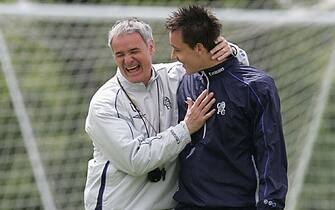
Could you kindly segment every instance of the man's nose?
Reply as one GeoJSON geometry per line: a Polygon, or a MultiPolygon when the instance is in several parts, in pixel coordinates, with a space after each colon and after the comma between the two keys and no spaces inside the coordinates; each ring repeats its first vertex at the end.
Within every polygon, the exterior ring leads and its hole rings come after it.
{"type": "Polygon", "coordinates": [[[124,62],[127,64],[131,63],[133,60],[133,56],[129,54],[126,54],[124,57],[124,62]]]}
{"type": "Polygon", "coordinates": [[[176,55],[174,49],[171,50],[171,56],[170,54],[171,59],[176,59],[176,55]]]}

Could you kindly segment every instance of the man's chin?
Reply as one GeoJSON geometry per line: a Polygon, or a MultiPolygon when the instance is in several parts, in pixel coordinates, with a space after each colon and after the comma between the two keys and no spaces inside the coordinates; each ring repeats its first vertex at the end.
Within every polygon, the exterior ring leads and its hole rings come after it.
{"type": "Polygon", "coordinates": [[[132,83],[142,83],[143,81],[142,80],[138,78],[134,78],[128,77],[128,81],[130,81],[132,83]]]}
{"type": "Polygon", "coordinates": [[[139,81],[141,79],[143,72],[139,71],[141,70],[136,70],[138,71],[127,72],[127,77],[128,79],[133,81],[135,80],[139,81]]]}
{"type": "Polygon", "coordinates": [[[186,69],[186,74],[190,75],[194,73],[195,72],[189,69],[186,69]]]}

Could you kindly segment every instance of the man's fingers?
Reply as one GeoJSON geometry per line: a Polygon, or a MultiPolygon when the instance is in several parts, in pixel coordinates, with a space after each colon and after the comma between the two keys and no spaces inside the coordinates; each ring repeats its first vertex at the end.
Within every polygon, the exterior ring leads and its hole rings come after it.
{"type": "Polygon", "coordinates": [[[210,52],[211,54],[215,54],[218,51],[223,48],[228,49],[229,45],[227,41],[224,39],[225,38],[221,36],[217,38],[214,42],[216,45],[210,52]]]}
{"type": "Polygon", "coordinates": [[[223,55],[219,56],[219,54],[216,59],[219,61],[221,61],[228,57],[230,54],[231,56],[231,51],[229,51],[225,52],[223,55]]]}
{"type": "Polygon", "coordinates": [[[186,101],[184,102],[187,103],[188,107],[189,110],[192,106],[194,102],[193,101],[190,97],[187,97],[186,101]]]}
{"type": "Polygon", "coordinates": [[[229,44],[226,42],[219,42],[214,48],[210,50],[210,52],[213,56],[213,57],[221,51],[225,52],[226,51],[230,51],[229,44]]]}
{"type": "Polygon", "coordinates": [[[211,50],[210,51],[211,55],[212,53],[211,59],[219,61],[221,61],[228,57],[231,53],[232,55],[232,50],[229,44],[224,38],[225,37],[219,36],[215,41],[216,46],[211,50]]]}
{"type": "Polygon", "coordinates": [[[204,108],[211,100],[214,96],[214,93],[212,92],[208,94],[207,94],[205,98],[203,99],[199,105],[199,109],[202,109],[200,110],[204,109],[204,108]]]}
{"type": "Polygon", "coordinates": [[[191,134],[195,132],[204,125],[207,120],[208,119],[215,113],[215,109],[209,111],[215,102],[215,98],[213,98],[214,94],[212,92],[208,94],[208,90],[204,90],[199,96],[194,103],[190,97],[187,97],[185,102],[187,103],[188,107],[184,120],[191,134]]]}
{"type": "Polygon", "coordinates": [[[219,44],[215,47],[212,49],[213,53],[211,57],[211,59],[219,61],[223,60],[223,58],[227,58],[231,53],[232,55],[232,51],[229,45],[227,44],[223,44],[221,43],[219,44]]]}
{"type": "Polygon", "coordinates": [[[204,120],[206,121],[211,117],[213,116],[216,111],[216,109],[214,109],[212,110],[206,114],[204,116],[204,120]]]}
{"type": "Polygon", "coordinates": [[[205,98],[207,96],[208,92],[208,91],[206,88],[198,97],[194,103],[194,104],[197,108],[205,98]]]}
{"type": "Polygon", "coordinates": [[[202,113],[204,113],[204,114],[208,112],[212,107],[216,100],[215,98],[212,98],[210,102],[206,104],[206,106],[202,109],[202,113]]]}
{"type": "Polygon", "coordinates": [[[224,37],[223,36],[219,36],[214,42],[216,44],[223,41],[226,41],[224,37]]]}
{"type": "Polygon", "coordinates": [[[216,52],[220,50],[222,48],[222,44],[220,43],[221,44],[217,44],[214,48],[210,50],[210,53],[213,55],[212,58],[215,56],[216,52]]]}

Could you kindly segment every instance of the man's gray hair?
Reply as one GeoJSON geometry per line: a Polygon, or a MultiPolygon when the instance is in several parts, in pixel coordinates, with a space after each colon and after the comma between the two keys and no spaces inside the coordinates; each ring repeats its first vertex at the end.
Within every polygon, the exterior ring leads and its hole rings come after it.
{"type": "Polygon", "coordinates": [[[140,35],[145,42],[146,43],[148,43],[148,41],[153,40],[152,30],[150,26],[146,23],[137,19],[138,18],[128,18],[130,19],[121,20],[116,22],[113,26],[108,35],[108,45],[111,49],[111,43],[113,38],[124,34],[128,34],[136,32],[140,35]]]}

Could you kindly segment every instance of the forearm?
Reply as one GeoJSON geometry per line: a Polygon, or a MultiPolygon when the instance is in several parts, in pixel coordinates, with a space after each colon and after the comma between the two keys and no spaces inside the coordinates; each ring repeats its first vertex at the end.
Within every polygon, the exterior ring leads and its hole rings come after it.
{"type": "Polygon", "coordinates": [[[190,140],[190,136],[184,122],[179,123],[179,124],[164,131],[154,136],[147,138],[140,132],[133,127],[129,122],[119,118],[107,118],[101,119],[101,116],[95,116],[93,115],[88,118],[86,125],[86,130],[96,146],[103,151],[105,157],[110,160],[117,169],[129,174],[136,176],[144,174],[162,165],[166,162],[175,159],[180,152],[190,140]]]}

